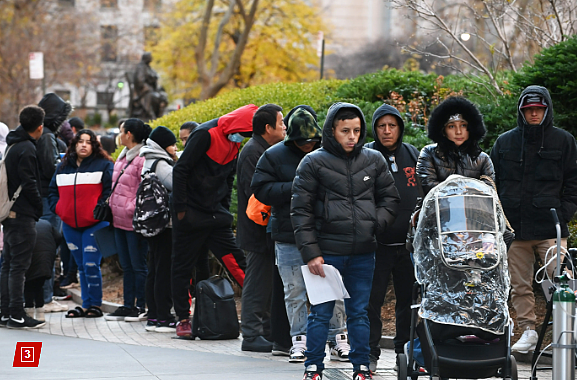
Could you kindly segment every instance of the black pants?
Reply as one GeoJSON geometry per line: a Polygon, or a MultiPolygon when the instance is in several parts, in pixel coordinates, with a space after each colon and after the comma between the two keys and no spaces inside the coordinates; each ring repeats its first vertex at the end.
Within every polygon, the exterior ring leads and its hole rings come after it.
{"type": "Polygon", "coordinates": [[[389,281],[392,273],[396,300],[395,313],[396,334],[393,341],[396,353],[402,353],[404,344],[409,341],[410,331],[411,311],[410,307],[411,303],[412,287],[415,280],[413,266],[409,254],[404,245],[394,246],[386,246],[379,244],[377,249],[374,275],[369,303],[369,309],[368,313],[370,325],[370,354],[378,358],[380,354],[379,343],[382,333],[381,309],[384,303],[389,281]]]}
{"type": "Polygon", "coordinates": [[[172,307],[171,285],[172,243],[172,229],[168,228],[154,237],[147,238],[149,246],[148,267],[148,272],[146,282],[146,297],[148,308],[148,318],[163,321],[172,320],[172,316],[170,312],[172,307]]]}
{"type": "Polygon", "coordinates": [[[3,221],[4,240],[3,257],[3,262],[0,274],[1,304],[1,313],[6,316],[10,315],[14,318],[23,318],[25,314],[23,306],[24,304],[24,290],[25,274],[30,265],[37,236],[35,221],[32,217],[22,216],[19,215],[15,218],[8,218],[3,221]]]}
{"type": "Polygon", "coordinates": [[[241,311],[242,331],[243,337],[254,337],[261,336],[268,337],[270,334],[270,313],[272,278],[272,265],[274,261],[274,246],[268,243],[266,252],[257,252],[245,251],[246,263],[246,267],[245,278],[242,295],[242,307],[241,311]]]}
{"type": "Polygon", "coordinates": [[[24,290],[25,308],[40,308],[44,306],[44,295],[43,286],[45,282],[45,278],[37,278],[25,282],[24,290]]]}
{"type": "Polygon", "coordinates": [[[172,293],[175,312],[179,320],[189,319],[190,309],[188,294],[192,271],[196,264],[198,259],[203,254],[205,245],[225,267],[239,285],[243,286],[245,275],[244,270],[246,265],[243,252],[238,248],[231,228],[232,214],[218,214],[214,215],[198,213],[188,208],[184,217],[181,221],[173,214],[173,251],[172,274],[172,293]]]}
{"type": "Polygon", "coordinates": [[[289,348],[292,346],[292,341],[290,333],[290,325],[288,319],[284,298],[284,286],[273,258],[272,281],[271,308],[270,317],[270,329],[271,327],[270,341],[275,342],[282,347],[289,348]]]}

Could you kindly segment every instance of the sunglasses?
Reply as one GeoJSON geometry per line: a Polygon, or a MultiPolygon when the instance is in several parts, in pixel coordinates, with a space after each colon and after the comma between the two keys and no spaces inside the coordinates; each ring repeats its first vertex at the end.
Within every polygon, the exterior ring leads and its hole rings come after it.
{"type": "Polygon", "coordinates": [[[394,155],[392,155],[388,157],[388,158],[391,163],[390,165],[390,169],[393,173],[397,173],[398,171],[398,167],[396,163],[396,159],[394,155]]]}

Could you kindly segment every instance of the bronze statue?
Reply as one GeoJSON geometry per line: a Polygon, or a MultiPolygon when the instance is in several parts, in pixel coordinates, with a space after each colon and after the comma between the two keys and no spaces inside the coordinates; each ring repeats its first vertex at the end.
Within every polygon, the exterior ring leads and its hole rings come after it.
{"type": "Polygon", "coordinates": [[[131,95],[131,103],[129,107],[129,116],[141,119],[146,122],[161,117],[168,102],[167,95],[163,88],[158,86],[158,75],[155,70],[150,67],[152,56],[150,52],[145,52],[142,56],[141,60],[136,67],[132,78],[133,92],[131,95]]]}

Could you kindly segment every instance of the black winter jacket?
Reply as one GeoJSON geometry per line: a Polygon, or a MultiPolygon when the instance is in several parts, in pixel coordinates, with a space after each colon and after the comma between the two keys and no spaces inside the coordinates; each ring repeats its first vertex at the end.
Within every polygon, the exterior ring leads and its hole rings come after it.
{"type": "Polygon", "coordinates": [[[8,146],[14,145],[5,157],[5,162],[8,180],[8,193],[11,198],[19,186],[22,185],[22,190],[19,197],[10,209],[18,214],[33,217],[36,221],[43,215],[43,207],[41,195],[40,174],[38,166],[36,147],[36,140],[29,135],[21,125],[8,134],[6,140],[8,146]]]}
{"type": "Polygon", "coordinates": [[[36,223],[36,229],[37,233],[36,242],[34,246],[32,258],[30,265],[25,275],[26,281],[37,279],[46,279],[51,278],[57,249],[62,237],[60,231],[55,228],[46,220],[38,220],[36,223]]]}
{"type": "Polygon", "coordinates": [[[522,93],[519,99],[517,117],[517,127],[499,136],[490,152],[497,174],[496,184],[505,214],[515,231],[516,240],[540,240],[556,238],[555,224],[550,209],[555,208],[561,223],[562,237],[569,236],[567,225],[577,210],[577,150],[575,138],[569,133],[553,126],[553,106],[548,90],[539,86],[529,86],[522,93]],[[544,119],[539,126],[528,125],[520,109],[524,97],[530,93],[536,93],[544,97],[548,106],[544,119]]]}
{"type": "Polygon", "coordinates": [[[378,150],[386,159],[389,164],[393,156],[398,168],[398,172],[391,172],[401,199],[398,210],[398,214],[393,225],[387,228],[384,233],[377,236],[378,242],[382,244],[394,244],[405,243],[409,220],[414,210],[419,194],[416,178],[415,169],[419,152],[417,148],[410,144],[402,142],[404,133],[404,122],[398,110],[390,105],[382,104],[375,112],[372,119],[375,141],[364,145],[368,148],[378,150]],[[379,119],[386,115],[392,115],[396,117],[400,131],[397,147],[392,151],[387,149],[376,136],[376,125],[379,119]]]}
{"type": "Polygon", "coordinates": [[[255,105],[247,105],[221,117],[204,123],[197,127],[190,135],[182,155],[173,168],[173,189],[172,196],[174,213],[193,210],[197,213],[204,214],[192,219],[199,220],[199,228],[203,228],[201,220],[207,218],[215,220],[218,213],[226,223],[232,223],[232,216],[229,211],[237,157],[240,143],[235,143],[228,140],[228,135],[240,132],[252,132],[252,118],[257,108],[255,105]]]}
{"type": "Polygon", "coordinates": [[[237,230],[236,239],[237,243],[241,249],[253,252],[262,253],[267,253],[266,234],[266,226],[259,225],[249,219],[246,213],[249,198],[252,196],[253,192],[250,186],[255,170],[258,161],[261,156],[270,146],[266,140],[260,135],[254,135],[244,146],[239,156],[237,166],[237,191],[238,201],[237,230]]]}
{"type": "Polygon", "coordinates": [[[416,171],[423,188],[425,195],[434,187],[453,174],[479,179],[483,175],[487,176],[494,180],[494,170],[492,162],[488,155],[481,151],[478,145],[479,140],[483,138],[486,132],[482,116],[474,104],[462,97],[449,97],[433,110],[428,125],[428,136],[436,143],[423,147],[418,160],[416,171]],[[445,124],[453,114],[461,114],[468,124],[469,139],[458,147],[444,135],[445,124]]]}
{"type": "MultiPolygon", "coordinates": [[[[302,117],[298,119],[292,119],[289,124],[290,116],[301,108],[307,111],[302,113],[316,119],[316,115],[310,107],[301,105],[294,108],[284,120],[287,126],[287,134],[283,143],[276,144],[264,152],[257,164],[251,185],[256,198],[261,202],[271,206],[271,215],[269,223],[273,241],[295,244],[294,232],[290,217],[290,211],[293,181],[299,164],[306,154],[295,145],[295,141],[304,139],[321,138],[322,132],[316,123],[308,122],[302,117]],[[310,128],[311,123],[317,127],[310,128]]],[[[313,150],[321,146],[319,141],[313,150]]]]}
{"type": "Polygon", "coordinates": [[[364,117],[359,107],[346,103],[334,103],[329,110],[323,129],[323,147],[305,156],[298,167],[292,189],[291,216],[296,242],[305,263],[316,257],[324,255],[344,255],[367,254],[376,251],[376,234],[381,233],[394,222],[400,198],[394,184],[393,178],[383,157],[379,152],[364,147],[366,128],[364,117]],[[333,128],[333,120],[338,110],[347,107],[359,114],[361,121],[361,135],[352,152],[348,155],[334,137],[333,128]]]}

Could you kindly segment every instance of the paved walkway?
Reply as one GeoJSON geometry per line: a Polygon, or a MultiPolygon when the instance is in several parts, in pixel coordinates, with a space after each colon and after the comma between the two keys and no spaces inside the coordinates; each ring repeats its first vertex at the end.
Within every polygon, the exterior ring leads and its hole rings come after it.
{"type": "MultiPolygon", "coordinates": [[[[36,330],[20,330],[0,329],[0,379],[194,379],[251,379],[262,376],[268,378],[294,380],[302,378],[303,364],[288,363],[287,357],[275,357],[270,354],[241,351],[241,339],[219,341],[185,340],[176,339],[174,334],[149,332],[145,331],[143,322],[130,322],[107,321],[102,318],[90,318],[66,319],[64,313],[46,314],[46,327],[36,330]],[[42,341],[43,345],[39,368],[11,368],[16,344],[20,341],[42,341]]],[[[394,380],[397,376],[394,370],[395,356],[393,350],[383,349],[375,380],[394,380]]],[[[352,368],[351,364],[326,360],[325,380],[352,379],[352,368]]],[[[529,364],[519,363],[519,379],[528,379],[530,375],[529,364]]],[[[539,372],[539,380],[551,380],[550,372],[539,372]]],[[[76,305],[71,301],[61,302],[72,308],[76,305]]]]}

